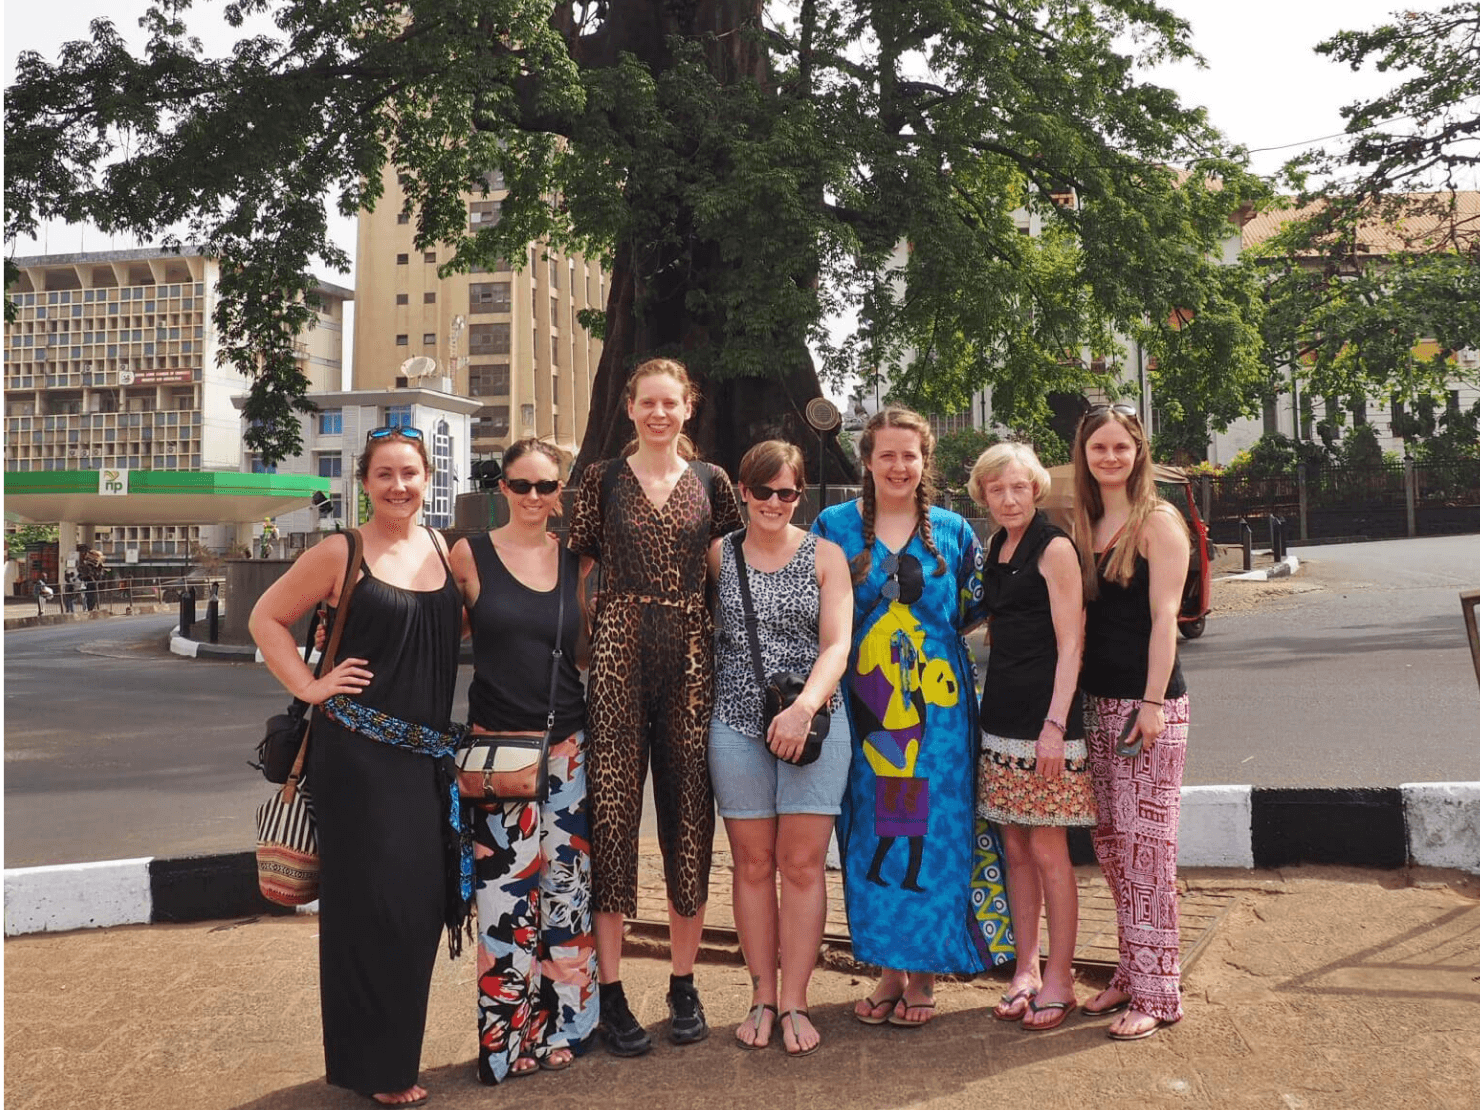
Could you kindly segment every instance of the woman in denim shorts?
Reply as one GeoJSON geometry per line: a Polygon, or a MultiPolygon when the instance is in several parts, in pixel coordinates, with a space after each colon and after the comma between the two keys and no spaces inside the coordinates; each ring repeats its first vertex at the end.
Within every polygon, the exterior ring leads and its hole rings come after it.
{"type": "Polygon", "coordinates": [[[709,743],[709,763],[719,814],[724,820],[733,858],[733,900],[736,925],[753,983],[752,1009],[735,1033],[742,1048],[759,1049],[769,1045],[779,1009],[784,1047],[790,1056],[809,1055],[821,1041],[807,1014],[807,986],[817,958],[826,914],[825,855],[847,780],[851,746],[836,689],[845,668],[851,639],[852,595],[849,570],[841,548],[790,524],[804,486],[802,454],[793,444],[772,440],[755,445],[743,458],[739,471],[740,496],[748,511],[748,527],[738,537],[755,614],[763,675],[786,671],[807,677],[804,689],[791,706],[763,725],[763,700],[748,638],[736,559],[736,536],[716,540],[709,552],[710,573],[719,583],[715,658],[716,698],[709,743]],[[815,763],[796,766],[816,711],[830,707],[833,723],[815,763]],[[778,907],[776,876],[779,867],[782,891],[778,907]]]}

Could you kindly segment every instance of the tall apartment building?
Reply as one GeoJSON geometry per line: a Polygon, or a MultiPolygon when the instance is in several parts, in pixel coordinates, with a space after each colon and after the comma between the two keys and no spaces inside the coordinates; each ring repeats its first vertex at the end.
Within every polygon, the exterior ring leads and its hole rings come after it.
{"type": "MultiPolygon", "coordinates": [[[[213,324],[217,262],[199,253],[170,254],[138,249],[16,258],[21,276],[7,294],[17,309],[17,319],[4,327],[5,470],[18,476],[40,471],[240,471],[242,459],[242,424],[232,398],[247,391],[250,382],[231,365],[217,364],[218,342],[213,324]]],[[[231,528],[224,508],[221,517],[184,523],[110,525],[94,521],[90,542],[118,561],[179,561],[197,542],[216,549],[228,545],[231,528]]],[[[321,283],[319,316],[297,345],[300,366],[316,390],[341,388],[344,303],[354,295],[348,289],[321,283]]]]}
{"type": "MultiPolygon", "coordinates": [[[[498,457],[511,441],[528,436],[547,437],[573,456],[584,434],[601,346],[576,320],[578,311],[604,308],[609,287],[598,261],[532,244],[528,258],[517,272],[509,263],[443,278],[437,271],[452,255],[445,247],[418,251],[413,242],[416,227],[402,211],[405,196],[393,171],[386,169],[384,195],[375,210],[360,213],[356,265],[353,388],[377,391],[405,384],[403,365],[416,355],[433,358],[457,394],[482,401],[472,421],[472,453],[475,458],[498,457]]],[[[469,229],[497,220],[504,191],[501,175],[493,174],[489,196],[468,196],[469,229]]]]}

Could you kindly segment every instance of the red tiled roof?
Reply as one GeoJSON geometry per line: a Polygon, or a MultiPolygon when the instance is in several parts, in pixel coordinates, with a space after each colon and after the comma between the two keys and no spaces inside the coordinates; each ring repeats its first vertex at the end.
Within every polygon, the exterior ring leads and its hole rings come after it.
{"type": "MultiPolygon", "coordinates": [[[[1480,249],[1480,191],[1464,191],[1455,193],[1407,193],[1403,199],[1411,203],[1411,211],[1397,219],[1374,218],[1362,222],[1357,230],[1361,253],[1382,254],[1430,251],[1442,246],[1468,250],[1480,249]]],[[[1246,250],[1270,239],[1288,223],[1305,218],[1321,209],[1324,201],[1300,208],[1286,208],[1256,213],[1243,228],[1242,245],[1246,250]]]]}

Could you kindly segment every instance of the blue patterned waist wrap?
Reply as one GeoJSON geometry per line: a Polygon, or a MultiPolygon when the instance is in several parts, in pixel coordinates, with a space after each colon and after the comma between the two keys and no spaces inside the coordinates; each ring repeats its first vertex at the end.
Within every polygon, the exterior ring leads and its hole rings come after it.
{"type": "Polygon", "coordinates": [[[473,889],[473,849],[471,823],[466,820],[457,787],[453,758],[467,727],[457,723],[449,733],[404,720],[363,705],[346,695],[333,695],[318,706],[325,717],[344,728],[369,739],[431,758],[435,761],[437,787],[444,815],[444,843],[447,877],[446,919],[450,955],[460,955],[462,932],[471,929],[473,889]]]}

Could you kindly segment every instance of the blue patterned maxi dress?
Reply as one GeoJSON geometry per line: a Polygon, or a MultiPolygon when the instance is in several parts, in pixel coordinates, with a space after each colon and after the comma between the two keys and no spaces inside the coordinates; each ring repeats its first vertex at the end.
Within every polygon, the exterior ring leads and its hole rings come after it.
{"type": "MultiPolygon", "coordinates": [[[[889,549],[876,538],[869,575],[856,584],[853,641],[844,686],[854,754],[838,826],[850,931],[855,957],[878,966],[924,972],[971,973],[1002,963],[1013,956],[999,842],[993,826],[975,816],[974,782],[978,746],[974,670],[960,630],[982,618],[981,548],[967,520],[945,509],[930,509],[932,535],[946,568],[936,576],[937,562],[916,533],[899,553],[919,560],[924,593],[913,605],[883,598],[889,549]]],[[[864,549],[860,502],[850,502],[824,510],[813,525],[814,532],[839,544],[850,561],[864,549]]]]}

